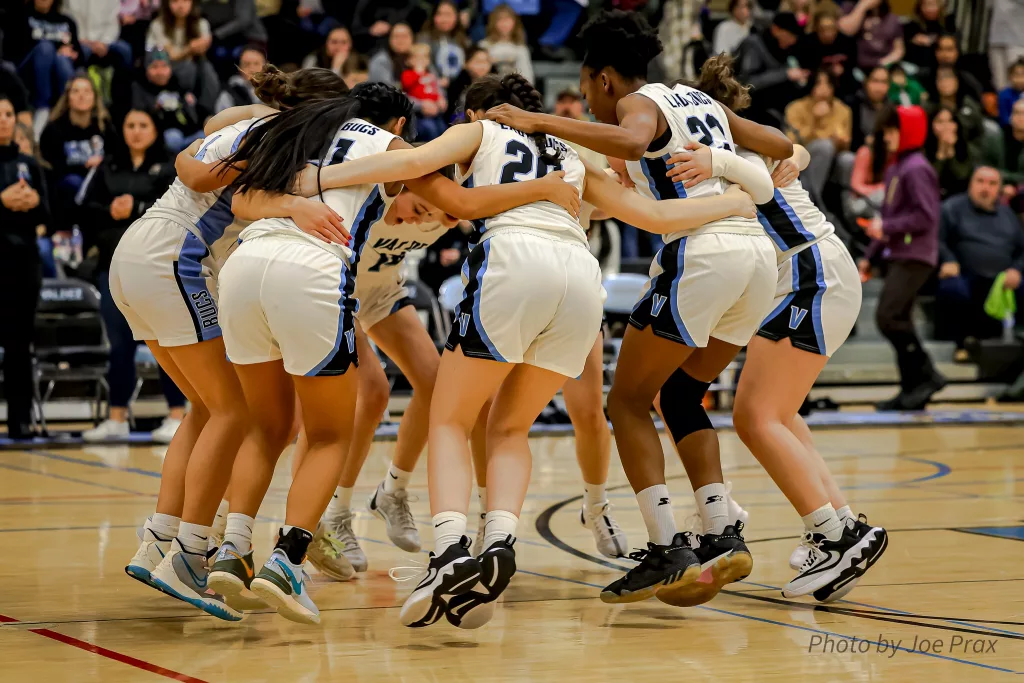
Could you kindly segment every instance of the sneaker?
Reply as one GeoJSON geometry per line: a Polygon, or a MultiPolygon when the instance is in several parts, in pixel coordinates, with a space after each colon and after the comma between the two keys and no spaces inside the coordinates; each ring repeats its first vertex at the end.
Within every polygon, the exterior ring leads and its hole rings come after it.
{"type": "Polygon", "coordinates": [[[406,600],[401,609],[400,618],[402,624],[411,627],[422,627],[431,625],[440,619],[445,613],[448,599],[473,589],[481,575],[481,568],[478,560],[470,555],[468,551],[470,544],[468,537],[463,536],[459,543],[451,546],[440,556],[431,553],[425,576],[406,600]]]}
{"type": "MultiPolygon", "coordinates": [[[[867,523],[866,515],[860,514],[856,520],[848,519],[846,524],[858,538],[863,538],[869,534],[876,534],[882,537],[881,543],[877,543],[873,546],[874,552],[868,559],[864,568],[865,572],[877,561],[887,548],[888,540],[886,531],[880,527],[873,527],[867,523]]],[[[842,585],[827,586],[814,592],[815,599],[825,603],[840,600],[852,591],[859,581],[860,574],[842,585]]]]}
{"type": "Polygon", "coordinates": [[[266,608],[267,604],[250,590],[250,585],[254,577],[254,563],[252,550],[244,554],[240,553],[231,543],[225,543],[220,546],[212,566],[207,584],[209,588],[222,595],[230,607],[240,611],[266,608]]]}
{"type": "MultiPolygon", "coordinates": [[[[335,541],[339,544],[341,553],[348,561],[356,572],[366,572],[368,565],[368,560],[358,541],[353,530],[352,524],[356,514],[350,510],[344,510],[336,517],[322,521],[320,526],[325,526],[325,536],[327,531],[331,533],[335,541]]],[[[314,564],[321,571],[325,570],[319,566],[314,564]]],[[[310,549],[312,552],[312,543],[310,549]]]]}
{"type": "Polygon", "coordinates": [[[242,613],[228,605],[222,596],[213,592],[207,585],[209,573],[207,556],[203,554],[196,554],[185,551],[177,539],[171,545],[170,549],[162,561],[151,574],[152,583],[166,593],[190,604],[218,618],[229,621],[238,621],[242,619],[242,613]]]}
{"type": "Polygon", "coordinates": [[[385,522],[388,537],[399,548],[407,552],[420,552],[421,544],[418,532],[408,503],[408,492],[402,488],[391,493],[385,491],[382,482],[367,503],[368,510],[377,516],[385,522]]]}
{"type": "Polygon", "coordinates": [[[732,487],[732,482],[726,482],[726,489],[728,508],[729,519],[734,527],[738,521],[745,527],[749,519],[749,513],[736,502],[731,495],[732,487]]]}
{"type": "Polygon", "coordinates": [[[809,552],[809,546],[812,542],[812,536],[811,532],[805,530],[800,542],[792,552],[788,562],[791,569],[799,571],[802,566],[807,559],[809,552]]]}
{"type": "Polygon", "coordinates": [[[803,542],[807,549],[807,557],[798,571],[798,575],[783,588],[783,595],[788,598],[800,596],[823,591],[817,594],[826,597],[848,584],[851,580],[860,576],[867,570],[869,558],[877,559],[884,550],[887,540],[884,530],[879,528],[871,528],[864,536],[860,536],[847,526],[839,540],[831,542],[824,534],[813,533],[803,542]]]}
{"type": "Polygon", "coordinates": [[[476,629],[489,622],[493,616],[498,599],[507,587],[516,570],[514,539],[509,535],[505,540],[496,542],[489,547],[477,558],[480,564],[481,572],[480,579],[472,590],[453,597],[448,603],[445,616],[451,624],[464,629],[476,629]]]}
{"type": "Polygon", "coordinates": [[[585,506],[581,509],[580,518],[581,524],[590,530],[594,536],[598,552],[603,556],[611,558],[625,557],[628,546],[625,534],[611,515],[611,505],[607,501],[594,505],[589,511],[585,506]]]}
{"type": "Polygon", "coordinates": [[[478,531],[475,536],[471,552],[474,557],[479,557],[484,551],[484,544],[486,520],[486,513],[482,511],[479,515],[479,520],[478,531]]]}
{"type": "Polygon", "coordinates": [[[151,439],[158,443],[169,444],[177,430],[182,423],[182,420],[166,417],[158,428],[151,432],[151,439]]]}
{"type": "Polygon", "coordinates": [[[675,534],[671,545],[657,545],[649,542],[646,550],[640,549],[630,553],[629,558],[640,563],[620,578],[603,589],[600,597],[603,602],[612,604],[638,602],[654,596],[661,590],[680,588],[696,581],[700,575],[700,561],[689,546],[688,532],[675,534]]]}
{"type": "Polygon", "coordinates": [[[87,442],[96,442],[114,439],[124,439],[128,437],[130,433],[130,429],[127,422],[118,422],[107,419],[94,428],[86,431],[82,433],[83,440],[87,442]]]}
{"type": "Polygon", "coordinates": [[[742,536],[743,525],[741,521],[733,525],[727,526],[722,534],[703,534],[690,536],[692,549],[701,563],[701,572],[699,578],[693,583],[658,591],[656,597],[661,601],[675,606],[686,607],[698,605],[708,602],[718,594],[724,585],[744,579],[749,575],[752,569],[752,558],[742,536]]]}
{"type": "Polygon", "coordinates": [[[301,565],[293,565],[283,550],[276,548],[250,585],[251,591],[273,608],[283,617],[295,622],[305,624],[320,624],[320,612],[309,596],[307,586],[309,579],[301,565]]]}
{"type": "Polygon", "coordinates": [[[142,529],[139,535],[141,543],[131,561],[126,565],[125,570],[127,575],[151,587],[158,587],[151,581],[151,574],[162,561],[169,550],[172,539],[161,537],[150,530],[142,529]]]}
{"type": "Polygon", "coordinates": [[[323,574],[337,581],[349,581],[355,576],[356,570],[344,552],[344,546],[334,531],[324,523],[321,522],[307,551],[307,560],[323,574]]]}

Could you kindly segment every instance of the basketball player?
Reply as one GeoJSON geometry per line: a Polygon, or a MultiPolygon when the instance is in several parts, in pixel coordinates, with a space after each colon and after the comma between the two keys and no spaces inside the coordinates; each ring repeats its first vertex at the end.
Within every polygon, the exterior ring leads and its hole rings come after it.
{"type": "MultiPolygon", "coordinates": [[[[653,596],[675,605],[694,605],[710,599],[722,584],[746,577],[753,564],[742,538],[742,524],[731,518],[716,436],[701,402],[711,382],[753,336],[770,305],[777,272],[773,245],[757,220],[736,217],[708,225],[692,234],[671,233],[651,268],[651,280],[632,314],[623,342],[608,405],[623,466],[637,497],[650,537],[648,548],[632,555],[641,563],[602,591],[602,599],[611,603],[640,601],[653,596]],[[666,425],[682,455],[705,531],[695,539],[678,533],[664,476],[664,458],[649,408],[659,392],[666,425]]],[[[686,184],[665,177],[670,156],[697,142],[714,148],[714,158],[719,161],[738,144],[781,159],[792,155],[792,144],[778,133],[742,119],[695,87],[646,84],[647,63],[662,50],[656,33],[639,14],[611,10],[596,16],[579,34],[586,50],[580,78],[581,89],[600,124],[528,113],[501,106],[487,117],[523,130],[547,132],[626,161],[628,173],[641,194],[654,199],[718,196],[728,184],[717,178],[686,184]]],[[[758,173],[767,180],[766,195],[753,197],[758,203],[772,196],[771,180],[762,168],[758,173]]]]}
{"type": "MultiPolygon", "coordinates": [[[[252,130],[226,164],[237,169],[246,164],[237,179],[233,207],[241,219],[258,219],[241,232],[241,243],[221,274],[222,305],[227,353],[236,369],[252,419],[254,449],[242,451],[233,477],[228,531],[210,577],[210,587],[230,595],[241,594],[251,571],[251,522],[270,483],[275,464],[291,433],[295,393],[299,402],[308,445],[289,492],[285,523],[273,553],[247,588],[287,618],[302,623],[319,623],[319,611],[310,597],[302,566],[319,520],[337,484],[353,428],[356,393],[355,367],[360,349],[371,354],[355,318],[354,271],[373,224],[386,216],[394,223],[418,224],[423,213],[422,200],[413,195],[398,195],[398,187],[369,182],[320,195],[352,229],[352,246],[328,244],[305,235],[277,206],[309,159],[319,159],[321,165],[351,163],[363,156],[408,144],[398,137],[412,112],[411,102],[399,91],[376,82],[355,87],[350,96],[295,108],[252,130]],[[250,525],[235,533],[232,521],[242,514],[250,525]]],[[[410,184],[419,195],[456,212],[463,212],[458,199],[472,193],[476,201],[474,218],[486,210],[503,210],[550,195],[542,183],[475,192],[464,190],[440,175],[433,174],[410,184]]]]}
{"type": "MultiPolygon", "coordinates": [[[[111,294],[138,339],[145,341],[162,367],[189,398],[192,408],[172,441],[164,461],[156,512],[145,524],[139,549],[125,570],[131,576],[223,619],[238,620],[240,613],[206,590],[207,557],[210,529],[230,475],[233,461],[248,428],[248,416],[235,372],[225,358],[217,307],[217,272],[221,261],[237,237],[228,229],[234,219],[230,209],[230,197],[220,189],[232,179],[226,175],[201,192],[191,189],[180,179],[123,235],[111,264],[111,294]]],[[[300,93],[304,100],[344,92],[344,81],[328,70],[308,70],[288,76],[271,67],[253,77],[257,92],[266,101],[281,105],[274,97],[283,92],[300,93]]],[[[207,168],[230,153],[254,121],[248,120],[225,128],[210,136],[194,155],[207,168]]]]}
{"type": "MultiPolygon", "coordinates": [[[[486,220],[483,236],[464,267],[465,292],[441,364],[431,409],[428,456],[428,472],[436,543],[427,574],[403,606],[400,619],[407,626],[427,626],[444,616],[463,628],[478,628],[492,617],[495,602],[515,572],[514,537],[530,474],[529,427],[566,378],[581,374],[601,319],[600,273],[577,218],[569,213],[540,202],[486,220]],[[484,552],[479,559],[470,556],[465,514],[472,488],[468,439],[484,402],[495,397],[487,426],[488,509],[484,552]]],[[[415,149],[390,152],[326,169],[320,176],[324,187],[399,180],[455,163],[466,182],[477,186],[514,183],[561,168],[587,202],[636,226],[662,233],[696,227],[732,215],[754,216],[738,198],[747,197],[742,191],[684,202],[640,201],[606,175],[580,162],[575,152],[557,138],[526,135],[510,127],[479,120],[484,111],[502,102],[540,112],[540,95],[518,74],[480,79],[467,90],[466,111],[470,123],[452,127],[437,140],[415,149]]]]}

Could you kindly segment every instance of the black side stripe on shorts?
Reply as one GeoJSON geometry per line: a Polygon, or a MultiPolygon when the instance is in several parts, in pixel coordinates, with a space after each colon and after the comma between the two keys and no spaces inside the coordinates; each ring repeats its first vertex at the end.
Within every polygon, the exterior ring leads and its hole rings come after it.
{"type": "Polygon", "coordinates": [[[487,257],[486,245],[482,241],[474,247],[467,258],[468,276],[463,298],[456,309],[454,321],[445,346],[450,352],[461,346],[463,354],[470,357],[500,361],[504,361],[491,353],[478,328],[479,322],[474,314],[479,308],[478,302],[481,296],[481,281],[480,272],[483,268],[487,257]]]}
{"type": "Polygon", "coordinates": [[[202,327],[195,308],[189,304],[189,296],[179,273],[179,263],[177,259],[173,263],[173,274],[180,293],[192,320],[198,343],[203,341],[202,327]]]}

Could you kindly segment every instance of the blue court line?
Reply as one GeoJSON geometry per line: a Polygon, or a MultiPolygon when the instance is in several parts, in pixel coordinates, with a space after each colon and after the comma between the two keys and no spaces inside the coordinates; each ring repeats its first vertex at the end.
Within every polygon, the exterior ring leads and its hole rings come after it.
{"type": "Polygon", "coordinates": [[[0,463],[0,468],[16,471],[34,474],[51,478],[113,491],[136,494],[137,495],[147,497],[153,497],[156,495],[138,491],[74,478],[47,472],[40,471],[4,463],[0,463]]]}
{"type": "Polygon", "coordinates": [[[980,535],[1017,540],[1024,540],[1024,526],[988,526],[986,527],[960,527],[956,530],[968,532],[973,534],[980,535]]]}
{"type": "MultiPolygon", "coordinates": [[[[160,479],[161,473],[157,471],[133,467],[122,467],[109,464],[103,461],[95,461],[58,454],[46,451],[32,450],[23,452],[33,455],[55,460],[84,465],[99,468],[141,475],[160,479]]],[[[10,451],[10,453],[20,453],[17,451],[10,451]]]]}
{"type": "MultiPolygon", "coordinates": [[[[811,633],[833,637],[842,640],[849,640],[854,637],[859,642],[866,642],[877,647],[882,645],[876,641],[854,636],[844,635],[837,633],[740,613],[702,605],[695,608],[740,618],[805,631],[811,633]]],[[[896,648],[905,652],[959,663],[996,671],[1020,675],[1024,672],[934,653],[918,651],[903,647],[896,648]]],[[[522,570],[518,570],[518,573],[528,574],[545,578],[567,582],[600,589],[601,585],[522,570]]],[[[977,624],[969,624],[974,628],[978,628],[977,624]]],[[[888,648],[894,647],[890,643],[888,648]]]]}

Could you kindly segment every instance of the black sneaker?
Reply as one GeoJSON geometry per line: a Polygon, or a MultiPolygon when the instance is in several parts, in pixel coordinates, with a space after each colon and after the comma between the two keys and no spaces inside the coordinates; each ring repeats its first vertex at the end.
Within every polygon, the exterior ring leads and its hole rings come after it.
{"type": "Polygon", "coordinates": [[[742,536],[743,523],[739,521],[734,525],[727,526],[721,535],[711,534],[696,535],[697,546],[693,549],[701,564],[701,573],[697,581],[685,585],[659,590],[656,597],[661,601],[674,606],[686,607],[699,605],[708,602],[718,594],[724,585],[744,579],[749,575],[752,569],[752,558],[742,536]]]}
{"type": "Polygon", "coordinates": [[[447,604],[446,618],[452,625],[465,629],[476,629],[490,621],[494,613],[497,600],[508,586],[516,570],[514,539],[509,535],[505,540],[493,543],[477,558],[481,568],[480,578],[472,590],[453,597],[447,604]]]}
{"type": "Polygon", "coordinates": [[[813,592],[813,597],[817,600],[824,603],[840,600],[852,591],[859,581],[860,577],[880,558],[887,548],[888,542],[887,533],[884,528],[871,526],[864,514],[860,514],[856,520],[848,520],[847,526],[858,539],[869,539],[868,554],[860,572],[856,573],[853,577],[845,577],[841,580],[826,585],[813,592]]]}
{"type": "Polygon", "coordinates": [[[481,574],[479,562],[469,554],[470,540],[464,535],[458,544],[452,545],[440,557],[431,552],[426,575],[403,604],[400,614],[400,619],[403,625],[411,627],[421,627],[433,624],[443,616],[448,598],[470,591],[477,582],[481,574]]]}
{"type": "Polygon", "coordinates": [[[808,550],[806,558],[798,571],[798,575],[783,588],[783,596],[796,597],[809,594],[818,594],[825,598],[865,573],[869,558],[880,555],[878,545],[887,542],[885,536],[878,534],[873,530],[861,537],[851,527],[847,526],[838,540],[832,541],[822,534],[815,533],[805,536],[804,544],[808,550]]]}
{"type": "Polygon", "coordinates": [[[648,599],[662,590],[684,586],[694,582],[700,575],[700,561],[689,546],[687,533],[677,533],[674,537],[671,545],[658,545],[648,542],[648,548],[634,551],[627,557],[640,563],[631,569],[621,578],[605,587],[601,593],[601,601],[611,604],[637,602],[648,599]]]}

